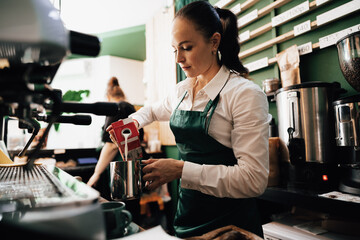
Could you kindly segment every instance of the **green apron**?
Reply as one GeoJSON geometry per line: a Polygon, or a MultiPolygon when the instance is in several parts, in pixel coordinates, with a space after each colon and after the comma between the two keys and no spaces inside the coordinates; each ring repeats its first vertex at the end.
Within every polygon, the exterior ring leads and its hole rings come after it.
{"type": "MultiPolygon", "coordinates": [[[[184,238],[194,236],[198,236],[224,226],[230,225],[234,225],[263,237],[261,223],[255,200],[254,198],[235,199],[233,198],[220,198],[205,194],[195,190],[181,188],[179,185],[179,196],[177,210],[174,221],[174,228],[177,237],[184,238]]],[[[207,134],[210,121],[219,100],[220,92],[215,99],[209,101],[203,112],[179,110],[179,106],[188,92],[186,92],[170,118],[170,127],[175,137],[178,149],[182,160],[200,164],[233,166],[238,163],[232,149],[223,145],[207,134]]]]}

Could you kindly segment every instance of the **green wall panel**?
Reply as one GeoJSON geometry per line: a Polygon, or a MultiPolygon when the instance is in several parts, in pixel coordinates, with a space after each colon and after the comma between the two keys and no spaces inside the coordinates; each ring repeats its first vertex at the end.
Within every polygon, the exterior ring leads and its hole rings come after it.
{"type": "Polygon", "coordinates": [[[145,29],[145,25],[137,26],[104,33],[97,35],[101,40],[101,47],[100,56],[104,55],[108,55],[126,58],[135,60],[144,61],[146,58],[146,52],[145,29]]]}
{"type": "MultiPolygon", "coordinates": [[[[103,33],[97,35],[101,42],[101,48],[99,56],[109,55],[119,57],[136,60],[143,61],[146,59],[146,48],[145,29],[145,25],[141,25],[103,33]]],[[[68,59],[81,58],[88,57],[80,55],[73,54],[68,57],[68,59]]]]}
{"type": "MultiPolygon", "coordinates": [[[[347,92],[344,96],[356,94],[356,92],[347,82],[340,71],[336,46],[334,45],[323,49],[313,49],[312,53],[304,55],[300,57],[300,73],[302,82],[316,81],[329,82],[338,81],[347,92]]],[[[276,56],[276,53],[280,52],[295,44],[300,45],[310,42],[315,43],[319,42],[319,38],[353,26],[360,23],[360,16],[359,11],[356,12],[330,23],[310,31],[294,38],[275,45],[240,60],[245,64],[267,57],[270,59],[276,56]]],[[[281,35],[293,30],[293,27],[308,20],[315,21],[318,15],[333,9],[350,1],[350,0],[337,1],[333,0],[326,3],[290,21],[272,29],[272,30],[241,44],[241,52],[247,50],[281,35]]],[[[304,0],[294,0],[274,10],[270,13],[243,27],[239,30],[239,34],[248,30],[252,31],[270,22],[272,17],[280,14],[304,2],[304,0]]],[[[261,86],[264,79],[280,76],[277,64],[276,63],[265,68],[250,73],[251,79],[257,84],[261,86]]],[[[239,14],[238,19],[244,16],[255,9],[259,10],[272,3],[274,0],[262,0],[239,14]]],[[[276,103],[269,101],[269,112],[277,119],[276,103]]],[[[246,2],[246,0],[237,0],[225,7],[229,9],[233,7],[237,4],[246,2]]],[[[209,0],[214,5],[218,0],[209,0]]],[[[308,2],[314,2],[314,0],[308,2]]]]}

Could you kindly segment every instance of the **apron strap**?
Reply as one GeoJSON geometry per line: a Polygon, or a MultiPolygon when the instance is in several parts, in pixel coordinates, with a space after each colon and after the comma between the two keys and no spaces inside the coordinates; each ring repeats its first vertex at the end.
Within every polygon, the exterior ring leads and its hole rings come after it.
{"type": "MultiPolygon", "coordinates": [[[[208,117],[207,118],[205,125],[205,129],[206,133],[208,133],[209,125],[210,125],[210,121],[212,117],[218,103],[219,102],[220,94],[218,94],[216,98],[215,98],[213,102],[211,111],[208,117]]],[[[210,101],[212,102],[211,99],[210,101]]]]}
{"type": "Polygon", "coordinates": [[[211,119],[214,112],[216,108],[220,98],[220,94],[223,89],[227,83],[230,77],[230,72],[229,75],[227,79],[222,87],[213,102],[211,99],[206,106],[203,113],[207,115],[210,109],[211,108],[212,108],[210,113],[205,123],[205,130],[207,134],[208,132],[208,131],[211,119]]]}
{"type": "Polygon", "coordinates": [[[206,116],[207,114],[215,102],[216,101],[216,97],[213,102],[211,99],[210,99],[203,111],[203,112],[206,116]]]}
{"type": "Polygon", "coordinates": [[[175,109],[179,109],[178,108],[184,99],[187,93],[187,92],[186,90],[183,96],[178,104],[175,109]]]}

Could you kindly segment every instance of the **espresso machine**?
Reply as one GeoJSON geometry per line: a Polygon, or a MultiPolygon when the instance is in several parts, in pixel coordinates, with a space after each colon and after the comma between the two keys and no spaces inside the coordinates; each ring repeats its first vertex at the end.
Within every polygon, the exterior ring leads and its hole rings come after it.
{"type": "Polygon", "coordinates": [[[85,34],[67,30],[60,19],[59,13],[48,0],[0,0],[0,134],[1,138],[4,117],[10,117],[19,121],[19,128],[26,129],[33,135],[21,151],[20,156],[27,154],[28,159],[25,165],[17,165],[12,163],[0,166],[0,239],[6,239],[23,237],[41,239],[105,239],[105,227],[101,207],[98,201],[100,193],[53,165],[36,165],[35,161],[53,123],[69,123],[85,125],[90,124],[89,117],[78,117],[74,115],[61,116],[62,112],[77,113],[91,113],[99,115],[114,115],[118,113],[118,105],[114,103],[90,103],[86,104],[66,102],[62,101],[61,91],[52,89],[50,85],[61,63],[70,53],[96,57],[100,51],[100,40],[96,37],[85,34]],[[39,130],[39,121],[48,122],[47,128],[34,150],[27,150],[32,140],[39,130]]]}
{"type": "MultiPolygon", "coordinates": [[[[339,189],[344,192],[353,194],[360,195],[360,94],[356,94],[356,95],[345,97],[333,102],[333,106],[335,115],[335,137],[337,146],[341,146],[348,149],[352,153],[350,159],[341,159],[341,163],[339,165],[342,174],[339,189]]],[[[360,92],[360,31],[358,31],[339,39],[336,44],[337,46],[339,61],[342,73],[347,81],[356,91],[360,92]]]]}

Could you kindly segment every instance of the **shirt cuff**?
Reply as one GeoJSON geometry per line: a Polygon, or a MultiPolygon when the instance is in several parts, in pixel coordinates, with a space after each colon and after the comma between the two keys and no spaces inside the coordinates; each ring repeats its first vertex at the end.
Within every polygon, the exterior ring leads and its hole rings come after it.
{"type": "Polygon", "coordinates": [[[189,189],[198,190],[200,184],[200,180],[202,169],[202,165],[193,163],[191,162],[185,161],[184,164],[182,172],[181,181],[181,187],[184,188],[189,189]]]}
{"type": "Polygon", "coordinates": [[[136,121],[137,121],[137,122],[139,126],[138,127],[139,129],[142,128],[142,123],[141,125],[142,121],[141,117],[135,115],[135,113],[132,114],[131,115],[130,113],[129,118],[131,118],[136,121]]]}

